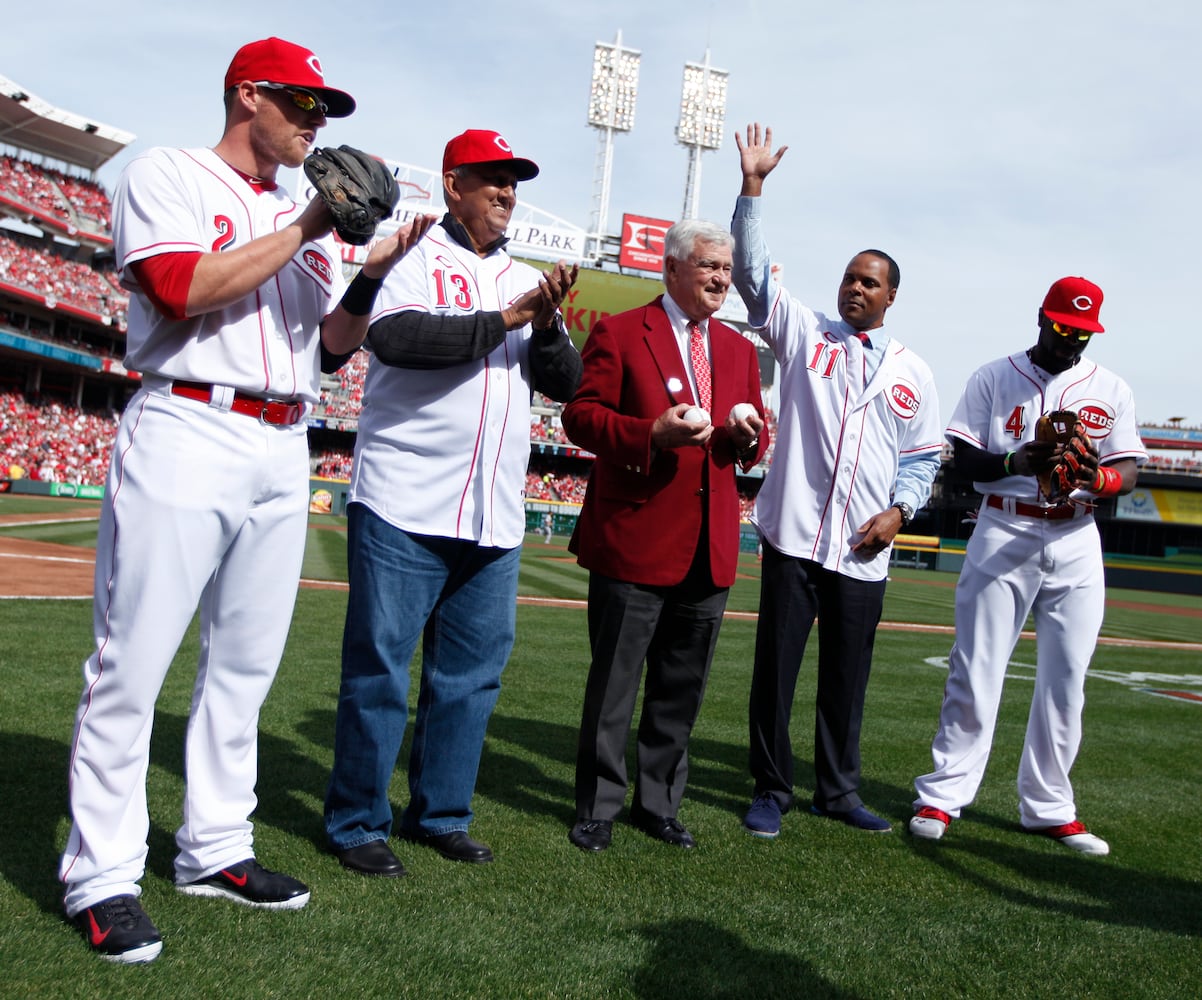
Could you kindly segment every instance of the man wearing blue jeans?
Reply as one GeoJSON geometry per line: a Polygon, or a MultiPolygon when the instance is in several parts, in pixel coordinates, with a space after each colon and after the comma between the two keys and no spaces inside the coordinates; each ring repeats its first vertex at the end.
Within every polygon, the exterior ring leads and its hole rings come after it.
{"type": "Polygon", "coordinates": [[[348,554],[350,588],[344,637],[333,768],[325,801],[325,827],[330,847],[345,867],[366,875],[399,876],[405,869],[387,844],[393,823],[388,791],[408,720],[409,662],[422,638],[421,684],[408,771],[410,798],[399,823],[401,834],[453,860],[483,864],[494,860],[490,847],[468,836],[472,799],[484,737],[513,641],[520,547],[525,531],[523,495],[529,452],[529,407],[532,389],[561,402],[572,398],[582,366],[557,310],[577,272],[561,262],[545,274],[510,258],[504,249],[517,183],[538,175],[535,163],[514,157],[508,143],[496,132],[471,130],[449,141],[444,154],[443,185],[448,214],[417,245],[403,274],[396,268],[379,288],[367,341],[373,355],[367,375],[350,492],[348,554]]]}

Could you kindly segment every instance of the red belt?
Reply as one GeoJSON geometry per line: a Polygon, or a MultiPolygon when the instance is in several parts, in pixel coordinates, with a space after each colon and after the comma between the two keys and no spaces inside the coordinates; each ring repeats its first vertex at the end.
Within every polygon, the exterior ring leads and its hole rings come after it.
{"type": "MultiPolygon", "coordinates": [[[[293,426],[303,418],[305,407],[303,403],[279,400],[270,400],[235,392],[229,409],[233,412],[254,417],[264,423],[279,426],[293,426]]],[[[212,399],[214,388],[213,384],[178,380],[172,383],[171,390],[172,394],[208,403],[212,399]]]]}
{"type": "MultiPolygon", "coordinates": [[[[1070,519],[1078,515],[1074,504],[1064,504],[1048,507],[1030,504],[1017,500],[1013,500],[1013,513],[1022,516],[1040,519],[1051,520],[1070,519]]],[[[1000,510],[1006,510],[1006,498],[998,495],[989,495],[986,502],[989,507],[1000,510]]]]}

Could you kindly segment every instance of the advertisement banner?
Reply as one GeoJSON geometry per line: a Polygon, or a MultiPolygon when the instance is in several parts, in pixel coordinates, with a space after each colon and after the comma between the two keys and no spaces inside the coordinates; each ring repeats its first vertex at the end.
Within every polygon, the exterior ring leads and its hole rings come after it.
{"type": "MultiPolygon", "coordinates": [[[[582,260],[585,252],[585,231],[580,227],[541,210],[520,197],[506,234],[510,241],[507,250],[513,257],[530,256],[543,261],[565,260],[570,263],[582,260]]],[[[401,198],[391,216],[380,224],[378,236],[387,236],[419,214],[433,214],[441,218],[445,212],[441,172],[380,157],[397,181],[401,198]]],[[[362,265],[370,247],[352,245],[344,242],[335,235],[342,261],[348,265],[362,265]]],[[[299,170],[296,200],[304,205],[317,193],[304,172],[299,170]]]]}
{"type": "Polygon", "coordinates": [[[56,483],[48,483],[50,496],[69,498],[96,499],[102,499],[104,495],[104,486],[68,483],[56,483]]]}
{"type": "Polygon", "coordinates": [[[1137,486],[1129,495],[1117,497],[1116,518],[1127,520],[1196,525],[1202,526],[1202,493],[1194,493],[1178,490],[1141,487],[1137,486]]]}
{"type": "Polygon", "coordinates": [[[620,267],[651,272],[658,274],[662,272],[664,244],[664,236],[673,223],[669,220],[658,219],[630,214],[622,214],[622,231],[618,262],[620,267]]]}

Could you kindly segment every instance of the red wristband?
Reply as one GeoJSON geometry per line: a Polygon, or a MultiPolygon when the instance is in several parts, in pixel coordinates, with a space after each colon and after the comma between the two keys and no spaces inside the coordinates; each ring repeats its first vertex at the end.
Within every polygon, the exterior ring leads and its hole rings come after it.
{"type": "Polygon", "coordinates": [[[1091,486],[1090,491],[1099,497],[1107,497],[1116,496],[1120,493],[1122,486],[1122,477],[1116,470],[1110,467],[1099,467],[1096,478],[1091,486]]]}

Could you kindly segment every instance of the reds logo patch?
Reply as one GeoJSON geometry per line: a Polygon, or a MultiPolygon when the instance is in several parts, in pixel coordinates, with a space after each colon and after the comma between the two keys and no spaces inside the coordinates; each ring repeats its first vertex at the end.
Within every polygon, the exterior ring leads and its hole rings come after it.
{"type": "Polygon", "coordinates": [[[909,420],[916,416],[920,407],[921,397],[916,385],[903,381],[898,381],[889,389],[888,400],[891,409],[904,420],[909,420]]]}
{"type": "Polygon", "coordinates": [[[1115,418],[1109,407],[1100,401],[1094,400],[1082,401],[1078,406],[1079,419],[1086,428],[1091,439],[1098,439],[1106,437],[1113,429],[1115,418]]]}
{"type": "Polygon", "coordinates": [[[322,254],[312,249],[306,249],[303,255],[303,262],[322,279],[325,283],[330,284],[333,280],[333,274],[330,261],[322,254]]]}

